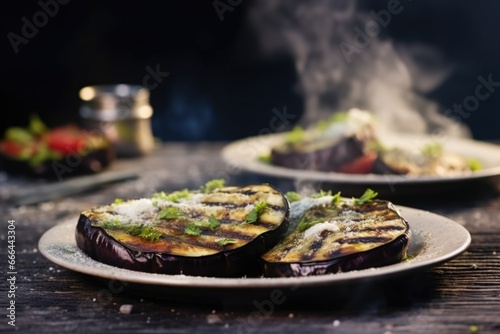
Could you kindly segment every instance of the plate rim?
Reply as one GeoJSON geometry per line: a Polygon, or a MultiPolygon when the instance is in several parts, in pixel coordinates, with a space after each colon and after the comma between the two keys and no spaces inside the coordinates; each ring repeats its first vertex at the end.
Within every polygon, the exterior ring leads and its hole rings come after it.
{"type": "MultiPolygon", "coordinates": [[[[358,184],[367,183],[380,185],[389,183],[402,184],[448,183],[453,182],[478,180],[500,176],[500,165],[495,167],[489,167],[482,170],[465,174],[446,176],[417,176],[395,175],[361,174],[347,174],[345,173],[314,171],[288,168],[284,167],[265,164],[257,160],[259,152],[269,151],[271,142],[276,141],[285,136],[287,132],[279,132],[244,138],[230,142],[221,149],[221,157],[228,164],[250,172],[271,176],[314,181],[333,182],[337,182],[345,184],[358,184]],[[254,150],[247,150],[245,155],[235,155],[234,152],[241,150],[242,145],[249,145],[250,143],[254,150]]],[[[500,160],[500,145],[466,138],[454,138],[446,138],[456,144],[463,143],[467,145],[472,145],[478,148],[493,150],[497,152],[500,160]]],[[[406,134],[392,133],[381,136],[381,140],[399,137],[405,140],[431,140],[432,136],[421,134],[406,134]]]]}
{"type": "Polygon", "coordinates": [[[77,248],[74,233],[66,233],[75,230],[78,219],[66,220],[57,224],[45,232],[39,240],[38,246],[40,253],[50,261],[66,269],[88,275],[104,279],[118,280],[122,282],[150,285],[172,287],[218,289],[261,289],[266,288],[309,287],[321,285],[337,285],[384,278],[427,269],[449,261],[466,251],[471,243],[471,235],[465,227],[446,217],[427,211],[401,206],[396,206],[409,222],[412,233],[431,233],[420,253],[410,260],[386,266],[342,273],[315,276],[301,277],[271,278],[226,278],[195,276],[158,274],[128,270],[104,264],[92,259],[77,248]],[[51,248],[55,246],[72,247],[76,250],[78,256],[84,256],[87,265],[82,264],[54,254],[51,248]],[[451,240],[454,244],[453,248],[443,252],[442,246],[451,240]],[[437,235],[434,231],[438,228],[446,230],[437,235]],[[433,251],[440,251],[438,256],[428,255],[433,251]],[[450,234],[456,238],[450,239],[450,234]]]}

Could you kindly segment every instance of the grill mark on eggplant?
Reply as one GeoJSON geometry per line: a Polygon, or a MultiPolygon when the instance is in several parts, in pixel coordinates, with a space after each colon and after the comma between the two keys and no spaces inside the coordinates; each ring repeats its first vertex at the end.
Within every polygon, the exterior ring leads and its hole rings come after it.
{"type": "Polygon", "coordinates": [[[392,240],[392,238],[385,237],[381,236],[370,236],[368,237],[364,237],[346,238],[342,238],[335,240],[340,244],[360,244],[379,243],[383,244],[392,240]]]}
{"type": "Polygon", "coordinates": [[[405,227],[401,226],[377,226],[375,227],[364,227],[364,228],[357,230],[360,232],[373,232],[382,231],[386,232],[393,231],[401,231],[405,230],[405,227]]]}
{"type": "MultiPolygon", "coordinates": [[[[237,204],[233,202],[213,202],[203,201],[201,202],[203,205],[210,206],[220,206],[229,209],[244,208],[249,205],[254,204],[250,201],[239,204],[237,204]]],[[[286,207],[284,206],[277,205],[267,204],[267,208],[273,210],[273,211],[282,212],[286,211],[286,207]]]]}

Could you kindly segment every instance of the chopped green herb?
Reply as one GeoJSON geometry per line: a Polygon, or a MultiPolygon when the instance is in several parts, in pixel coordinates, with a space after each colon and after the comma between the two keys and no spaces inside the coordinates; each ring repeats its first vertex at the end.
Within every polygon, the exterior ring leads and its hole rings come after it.
{"type": "Polygon", "coordinates": [[[212,230],[213,230],[220,226],[220,221],[213,215],[212,214],[209,218],[209,224],[211,225],[208,227],[212,230]]]}
{"type": "Polygon", "coordinates": [[[353,198],[354,200],[354,204],[358,205],[362,205],[366,204],[370,202],[377,196],[378,196],[378,193],[369,188],[368,187],[361,197],[357,198],[353,198]]]}
{"type": "Polygon", "coordinates": [[[291,130],[293,131],[288,132],[285,139],[285,143],[290,145],[300,141],[304,139],[305,135],[305,133],[304,129],[300,126],[296,126],[291,130]]]}
{"type": "Polygon", "coordinates": [[[156,241],[161,237],[162,233],[155,229],[154,227],[145,225],[143,224],[139,224],[141,225],[137,225],[129,226],[129,227],[127,232],[131,235],[136,236],[138,236],[151,242],[155,242],[156,241]]]}
{"type": "Polygon", "coordinates": [[[120,204],[124,202],[125,201],[121,198],[116,198],[113,202],[113,204],[120,204]]]}
{"type": "Polygon", "coordinates": [[[262,154],[258,156],[258,160],[261,162],[265,163],[266,164],[271,164],[271,154],[269,153],[265,153],[267,154],[262,154]]]}
{"type": "Polygon", "coordinates": [[[228,238],[220,238],[222,239],[217,239],[216,242],[219,246],[225,246],[230,244],[234,244],[238,242],[237,241],[236,239],[228,238]]]}
{"type": "Polygon", "coordinates": [[[302,218],[297,227],[297,229],[299,232],[303,232],[313,226],[320,223],[324,223],[325,221],[324,219],[316,220],[309,220],[305,217],[302,217],[302,218]]]}
{"type": "Polygon", "coordinates": [[[157,219],[163,219],[167,220],[172,219],[178,219],[182,214],[182,210],[176,207],[166,207],[159,212],[157,216],[157,219]]]}
{"type": "Polygon", "coordinates": [[[246,220],[247,222],[252,223],[256,222],[260,216],[267,207],[267,203],[265,202],[259,202],[255,204],[255,206],[249,213],[246,220]]]}
{"type": "Polygon", "coordinates": [[[156,241],[161,237],[162,233],[150,226],[145,226],[139,235],[142,238],[147,240],[151,242],[155,242],[156,241]]]}
{"type": "Polygon", "coordinates": [[[334,123],[340,123],[345,122],[348,120],[349,116],[348,112],[336,112],[332,114],[329,119],[329,122],[333,124],[334,123]]]}
{"type": "Polygon", "coordinates": [[[195,221],[188,223],[184,231],[184,233],[191,235],[200,235],[201,233],[201,229],[205,229],[207,228],[211,230],[213,230],[217,229],[220,225],[221,224],[219,220],[213,215],[211,215],[208,220],[196,221],[195,221]]]}
{"type": "Polygon", "coordinates": [[[225,183],[225,180],[223,179],[215,179],[208,181],[204,186],[200,187],[200,191],[206,193],[208,193],[212,192],[217,189],[220,188],[224,187],[225,183]]]}
{"type": "Polygon", "coordinates": [[[128,233],[131,235],[136,236],[140,235],[144,226],[143,224],[139,225],[134,225],[129,227],[128,229],[128,233]]]}
{"type": "Polygon", "coordinates": [[[189,223],[184,230],[184,233],[190,235],[197,236],[201,234],[201,229],[193,223],[189,223]]]}
{"type": "Polygon", "coordinates": [[[29,118],[29,130],[32,134],[37,135],[43,134],[44,133],[48,131],[47,127],[36,114],[32,114],[29,118]]]}
{"type": "Polygon", "coordinates": [[[106,221],[102,222],[101,227],[105,229],[111,229],[109,230],[115,229],[119,229],[123,227],[125,225],[118,220],[119,219],[115,219],[111,221],[106,221]]]}
{"type": "Polygon", "coordinates": [[[483,168],[482,164],[478,159],[474,158],[470,158],[469,160],[468,158],[468,162],[469,168],[473,171],[478,171],[482,169],[483,168]]]}
{"type": "Polygon", "coordinates": [[[178,202],[182,199],[186,199],[190,197],[192,195],[191,194],[188,189],[182,189],[184,190],[175,191],[169,194],[162,192],[164,191],[153,194],[153,198],[156,199],[160,199],[166,201],[174,202],[178,202]]]}
{"type": "Polygon", "coordinates": [[[339,204],[341,201],[341,193],[340,191],[338,192],[334,195],[333,196],[331,204],[335,206],[339,204]]]}
{"type": "Polygon", "coordinates": [[[291,191],[290,191],[285,194],[285,195],[288,200],[290,203],[295,202],[301,200],[301,196],[297,192],[291,191]]]}
{"type": "Polygon", "coordinates": [[[421,150],[422,154],[429,157],[435,157],[433,158],[440,156],[443,152],[443,148],[442,144],[433,142],[434,143],[429,143],[423,146],[421,150]]]}
{"type": "Polygon", "coordinates": [[[321,190],[319,192],[311,195],[310,197],[313,198],[319,198],[327,196],[333,196],[332,191],[330,190],[327,191],[321,190]]]}
{"type": "Polygon", "coordinates": [[[6,130],[5,134],[5,138],[21,144],[25,144],[26,145],[33,141],[34,139],[33,135],[27,130],[21,127],[11,127],[6,130]]]}

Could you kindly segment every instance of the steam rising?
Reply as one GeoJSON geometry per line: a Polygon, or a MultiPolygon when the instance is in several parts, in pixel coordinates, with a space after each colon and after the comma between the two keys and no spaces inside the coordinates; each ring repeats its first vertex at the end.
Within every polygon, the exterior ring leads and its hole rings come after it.
{"type": "MultiPolygon", "coordinates": [[[[294,57],[297,72],[300,78],[299,89],[304,98],[306,110],[302,123],[306,125],[327,117],[336,111],[358,108],[371,111],[375,114],[381,131],[395,131],[409,133],[437,133],[452,136],[470,136],[469,131],[464,127],[440,114],[438,105],[420,95],[433,90],[443,82],[454,68],[444,62],[439,51],[422,44],[407,45],[396,47],[390,38],[382,38],[385,28],[379,25],[379,31],[365,31],[368,22],[373,21],[369,27],[376,28],[374,18],[370,13],[359,10],[355,1],[343,0],[294,1],[290,0],[258,0],[250,10],[249,17],[252,25],[258,33],[264,53],[286,52],[294,57]],[[356,29],[367,33],[369,38],[361,41],[368,42],[362,47],[358,47],[359,52],[353,52],[347,57],[340,47],[341,43],[354,44],[356,29]]],[[[402,10],[411,10],[409,3],[403,3],[408,6],[402,10]]]]}

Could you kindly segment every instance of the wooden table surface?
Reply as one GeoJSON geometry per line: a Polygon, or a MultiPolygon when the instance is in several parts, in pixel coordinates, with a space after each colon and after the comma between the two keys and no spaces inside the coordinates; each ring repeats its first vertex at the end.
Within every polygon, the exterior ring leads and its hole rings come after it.
{"type": "Polygon", "coordinates": [[[231,302],[208,300],[194,288],[189,296],[197,301],[170,300],[168,295],[140,294],[140,290],[128,286],[123,289],[110,286],[108,282],[63,268],[47,260],[38,250],[38,241],[44,232],[59,223],[77,218],[82,210],[121,198],[146,197],[159,190],[170,191],[182,188],[196,188],[210,179],[224,177],[229,184],[241,185],[256,182],[271,182],[284,191],[293,189],[294,182],[245,173],[225,165],[218,154],[224,143],[171,143],[163,146],[148,157],[117,160],[110,170],[124,169],[138,171],[138,178],[108,185],[90,191],[36,204],[17,206],[10,204],[18,191],[42,187],[47,181],[22,178],[0,173],[0,216],[2,220],[0,235],[0,253],[2,268],[0,332],[39,333],[307,333],[473,333],[500,333],[500,198],[498,185],[477,184],[440,192],[430,188],[418,196],[393,197],[393,203],[431,211],[451,219],[464,226],[471,233],[472,242],[468,250],[452,260],[429,270],[404,276],[316,291],[306,301],[290,298],[278,304],[267,303],[256,291],[255,298],[236,300],[230,296],[236,292],[230,290],[222,292],[231,302]],[[9,228],[15,225],[15,267],[9,270],[9,228]],[[11,288],[16,286],[14,298],[11,288]]]}

